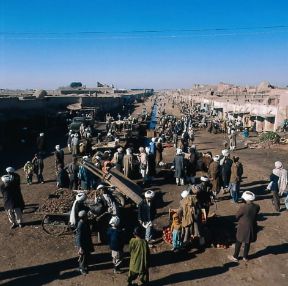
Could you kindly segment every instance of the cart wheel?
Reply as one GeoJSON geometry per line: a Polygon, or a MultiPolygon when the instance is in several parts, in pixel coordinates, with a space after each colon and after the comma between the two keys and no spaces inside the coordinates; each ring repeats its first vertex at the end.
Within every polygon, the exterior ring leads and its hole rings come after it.
{"type": "Polygon", "coordinates": [[[67,221],[66,223],[65,220],[58,217],[57,218],[49,215],[45,215],[42,221],[42,225],[41,223],[43,229],[47,234],[55,236],[59,236],[66,232],[68,229],[67,221]]]}

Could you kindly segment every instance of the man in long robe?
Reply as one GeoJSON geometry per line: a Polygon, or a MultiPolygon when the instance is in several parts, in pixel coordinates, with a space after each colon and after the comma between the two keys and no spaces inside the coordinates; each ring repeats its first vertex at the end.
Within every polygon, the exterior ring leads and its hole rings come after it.
{"type": "Polygon", "coordinates": [[[8,174],[1,177],[1,181],[4,183],[0,185],[0,190],[3,196],[4,205],[4,209],[6,210],[11,227],[10,228],[12,229],[18,226],[21,228],[23,225],[22,214],[25,204],[21,193],[20,182],[20,177],[15,171],[13,167],[7,167],[6,170],[8,174]]]}
{"type": "Polygon", "coordinates": [[[211,190],[214,196],[215,196],[219,193],[220,189],[220,167],[219,163],[220,157],[221,156],[217,155],[213,157],[213,162],[209,165],[208,174],[209,179],[211,182],[212,186],[212,190],[211,190]]]}
{"type": "Polygon", "coordinates": [[[123,166],[124,176],[131,178],[132,176],[133,161],[133,157],[132,152],[130,148],[129,147],[126,151],[126,153],[123,158],[123,166]]]}
{"type": "Polygon", "coordinates": [[[135,238],[132,238],[129,243],[130,260],[129,267],[128,282],[128,286],[134,285],[133,284],[133,282],[138,276],[142,284],[145,284],[149,282],[149,278],[150,254],[148,243],[147,241],[141,238],[142,234],[141,235],[141,230],[139,227],[135,228],[134,233],[135,238]]]}

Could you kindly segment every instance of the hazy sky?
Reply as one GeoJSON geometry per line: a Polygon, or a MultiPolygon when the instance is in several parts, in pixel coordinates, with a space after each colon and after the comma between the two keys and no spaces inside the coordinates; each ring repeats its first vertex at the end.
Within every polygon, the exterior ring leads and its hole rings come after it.
{"type": "Polygon", "coordinates": [[[217,83],[221,81],[240,84],[256,84],[265,79],[276,85],[288,85],[288,0],[271,1],[259,0],[242,1],[188,0],[141,0],[122,1],[98,0],[48,0],[44,1],[0,0],[0,88],[55,88],[68,84],[72,81],[80,81],[89,86],[95,86],[96,82],[113,83],[119,88],[169,88],[190,87],[195,83],[217,83]]]}

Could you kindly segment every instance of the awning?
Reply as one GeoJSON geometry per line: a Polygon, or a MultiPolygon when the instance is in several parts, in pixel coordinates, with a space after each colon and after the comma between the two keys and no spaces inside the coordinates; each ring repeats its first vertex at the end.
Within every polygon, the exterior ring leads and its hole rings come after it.
{"type": "Polygon", "coordinates": [[[253,116],[265,118],[272,118],[276,116],[272,114],[256,114],[258,115],[253,115],[253,116]]]}
{"type": "Polygon", "coordinates": [[[234,115],[238,115],[251,114],[249,112],[239,111],[233,113],[234,115]]]}
{"type": "Polygon", "coordinates": [[[75,104],[71,104],[67,106],[67,109],[70,110],[81,110],[82,108],[82,104],[80,103],[73,103],[75,104]]]}
{"type": "Polygon", "coordinates": [[[272,114],[267,114],[269,115],[265,115],[265,118],[274,118],[276,116],[272,114]]]}

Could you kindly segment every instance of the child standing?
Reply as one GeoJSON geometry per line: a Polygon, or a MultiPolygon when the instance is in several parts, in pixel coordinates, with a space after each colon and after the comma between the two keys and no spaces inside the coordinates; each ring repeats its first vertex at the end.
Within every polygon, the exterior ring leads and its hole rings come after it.
{"type": "Polygon", "coordinates": [[[172,237],[172,244],[173,246],[172,251],[175,251],[182,247],[181,234],[182,227],[180,219],[177,213],[174,213],[172,217],[172,223],[171,227],[172,237]]]}
{"type": "Polygon", "coordinates": [[[121,262],[122,264],[123,256],[124,238],[123,231],[119,229],[120,221],[119,217],[117,216],[113,216],[110,221],[109,223],[111,226],[108,231],[108,238],[109,244],[112,254],[112,258],[114,266],[113,274],[117,274],[121,273],[120,266],[121,262]]]}
{"type": "Polygon", "coordinates": [[[32,183],[33,175],[34,167],[32,163],[30,162],[32,161],[27,161],[26,164],[25,163],[23,170],[24,168],[24,172],[26,176],[27,184],[31,185],[32,183]]]}

